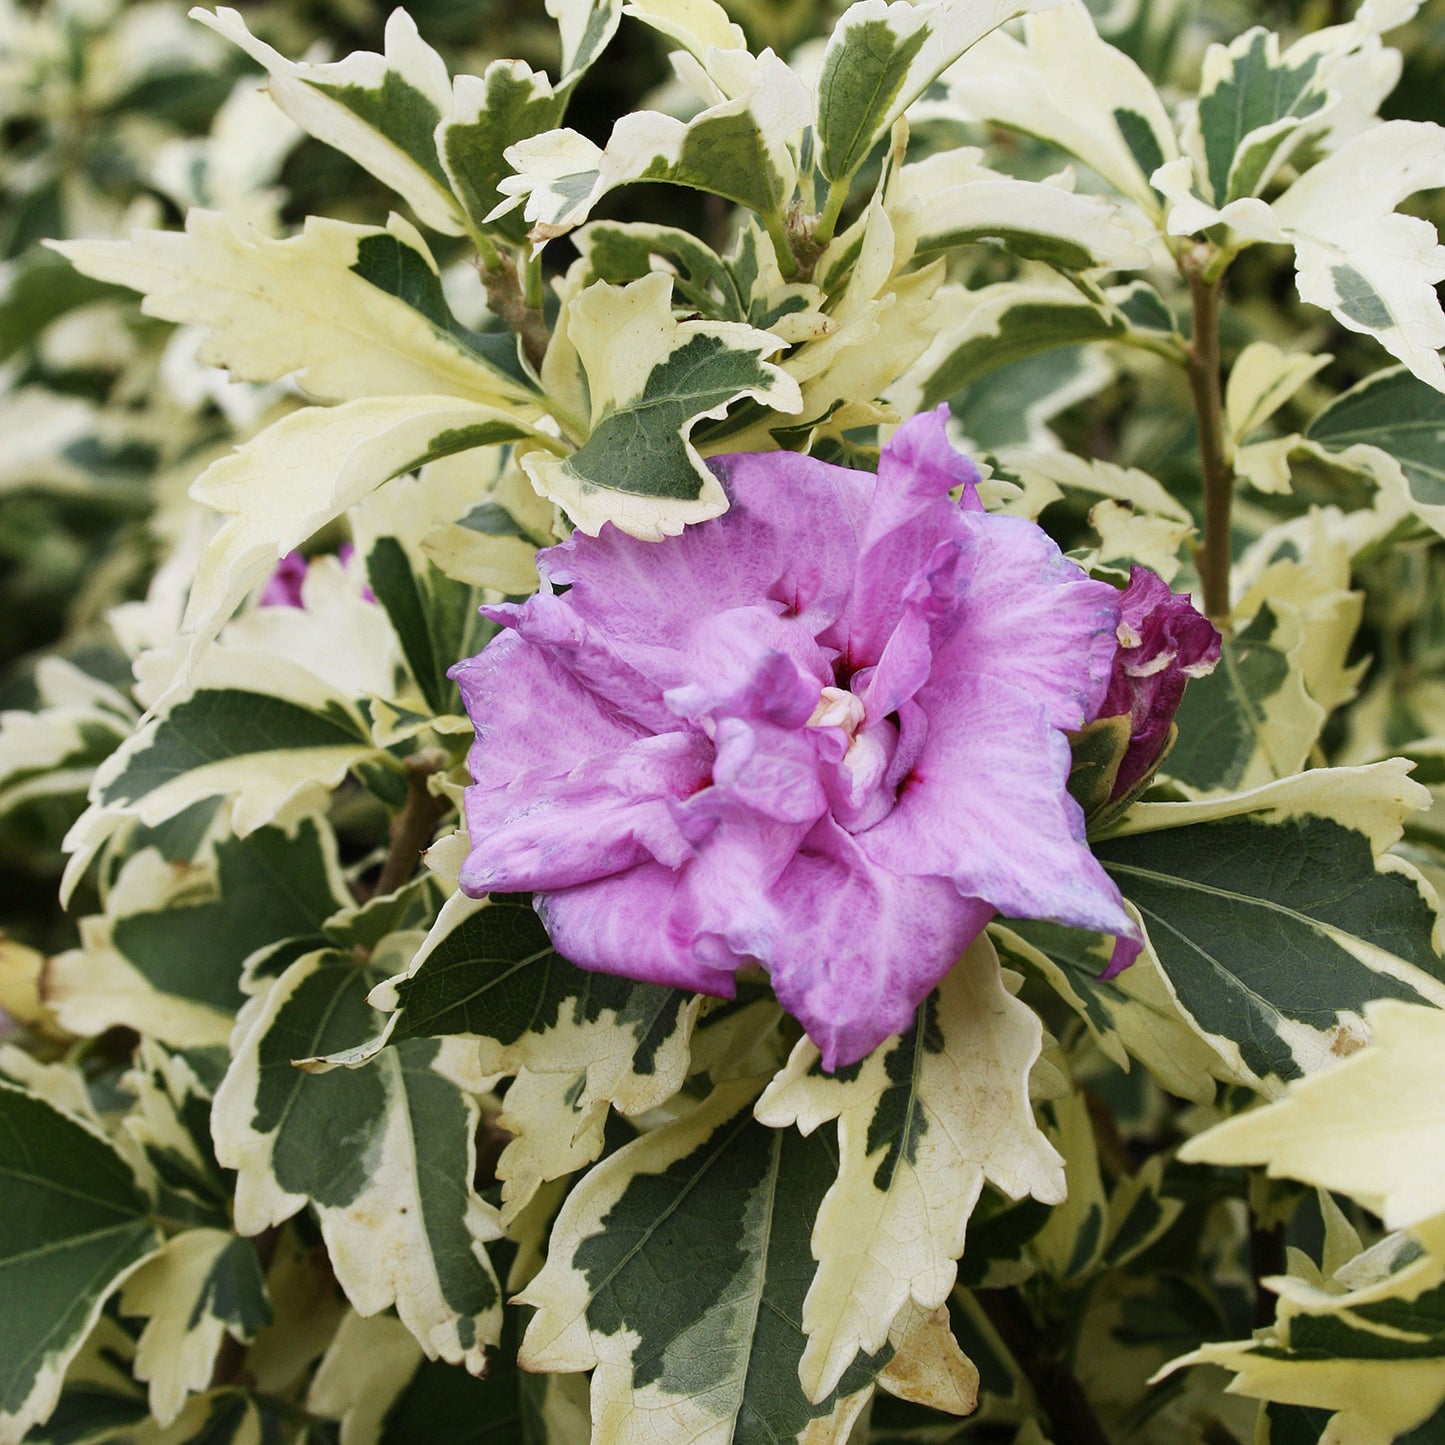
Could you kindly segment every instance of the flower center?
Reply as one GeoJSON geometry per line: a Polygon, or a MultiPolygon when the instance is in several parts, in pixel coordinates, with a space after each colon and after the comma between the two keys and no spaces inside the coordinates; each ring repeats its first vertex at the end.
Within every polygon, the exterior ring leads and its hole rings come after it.
{"type": "Polygon", "coordinates": [[[833,686],[824,686],[821,691],[818,702],[806,725],[816,727],[840,727],[851,741],[864,720],[864,709],[861,700],[848,690],[833,686]]]}

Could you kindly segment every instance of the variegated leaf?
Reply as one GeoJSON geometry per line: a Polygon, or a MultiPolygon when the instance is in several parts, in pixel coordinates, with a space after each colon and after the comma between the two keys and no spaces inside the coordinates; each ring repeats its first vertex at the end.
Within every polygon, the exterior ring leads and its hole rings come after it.
{"type": "Polygon", "coordinates": [[[364,398],[328,408],[308,408],[291,413],[212,466],[193,484],[192,496],[226,517],[204,552],[188,600],[183,624],[194,652],[211,640],[249,592],[273,569],[279,559],[386,481],[440,457],[526,437],[550,447],[558,445],[512,413],[484,404],[443,396],[406,395],[364,398]]]}
{"type": "Polygon", "coordinates": [[[756,1105],[756,1117],[773,1128],[796,1124],[807,1135],[836,1118],[840,1171],[821,1204],[811,1246],[819,1267],[804,1303],[802,1322],[808,1341],[799,1365],[802,1385],[810,1400],[832,1395],[857,1354],[881,1350],[896,1316],[910,1300],[926,1312],[943,1304],[953,1285],[968,1219],[986,1181],[1015,1199],[1026,1195],[1057,1204],[1065,1194],[1061,1161],[1032,1119],[1026,1080],[1042,1044],[1038,1015],[1014,999],[1005,984],[994,948],[985,935],[976,942],[921,1007],[913,1029],[876,1049],[864,1062],[830,1076],[820,1071],[817,1048],[805,1039],[756,1105]]]}
{"type": "Polygon", "coordinates": [[[939,290],[932,311],[933,341],[892,394],[903,409],[916,410],[938,405],[980,377],[1000,367],[1054,348],[1086,342],[1126,339],[1131,325],[1122,311],[1099,306],[1065,283],[1005,282],[973,290],[948,284],[939,290]]]}
{"type": "Polygon", "coordinates": [[[1164,764],[1164,771],[1200,793],[1239,791],[1293,775],[1303,769],[1331,712],[1353,696],[1361,668],[1345,664],[1360,619],[1362,596],[1350,590],[1350,556],[1345,542],[1322,534],[1312,538],[1305,557],[1283,557],[1267,566],[1234,606],[1239,629],[1224,640],[1220,663],[1211,675],[1191,681],[1176,716],[1179,738],[1164,764]]]}
{"type": "Polygon", "coordinates": [[[237,380],[272,381],[290,375],[317,400],[334,401],[400,394],[460,397],[536,415],[540,398],[522,370],[511,335],[476,333],[458,322],[447,305],[435,261],[419,233],[396,215],[384,229],[310,216],[300,234],[281,241],[249,233],[219,212],[191,209],[184,232],[135,231],[128,240],[56,242],[54,247],[87,275],[144,292],[144,313],[207,330],[197,360],[226,367],[237,380]]]}
{"type": "Polygon", "coordinates": [[[42,707],[34,712],[17,709],[0,712],[0,815],[42,798],[55,798],[86,794],[96,769],[132,731],[136,712],[120,694],[55,655],[40,660],[35,677],[42,707]]]}
{"type": "Polygon", "coordinates": [[[1181,1009],[1237,1081],[1273,1096],[1290,1080],[1319,1072],[1357,1047],[1365,1035],[1365,1003],[1378,997],[1445,1005],[1445,970],[1438,950],[1433,892],[1410,865],[1385,851],[1398,840],[1406,817],[1428,800],[1429,793],[1406,777],[1409,765],[1397,761],[1359,768],[1316,769],[1247,793],[1200,802],[1137,804],[1113,832],[1093,842],[1093,850],[1142,919],[1149,944],[1181,1009]]]}
{"type": "Polygon", "coordinates": [[[1307,171],[1272,203],[1246,197],[1217,209],[1194,195],[1195,164],[1186,156],[1157,170],[1153,181],[1171,202],[1167,229],[1180,236],[1228,225],[1236,248],[1256,242],[1286,242],[1295,246],[1296,286],[1302,299],[1329,310],[1343,327],[1372,336],[1425,383],[1445,391],[1445,368],[1438,351],[1445,342],[1445,316],[1433,288],[1445,275],[1445,250],[1428,220],[1396,212],[1396,207],[1415,192],[1445,184],[1445,128],[1426,122],[1391,120],[1361,130],[1307,171]],[[1348,207],[1337,204],[1341,193],[1352,197],[1348,207]]]}
{"type": "Polygon", "coordinates": [[[1367,1005],[1368,1043],[1324,1073],[1295,1081],[1282,1099],[1239,1115],[1186,1143],[1180,1155],[1188,1162],[1265,1165],[1271,1177],[1290,1177],[1351,1196],[1379,1215],[1390,1230],[1420,1226],[1445,1215],[1445,1103],[1434,1080],[1445,1037],[1445,1011],[1383,997],[1367,1005]]]}
{"type": "Polygon", "coordinates": [[[106,839],[129,818],[152,826],[177,816],[204,798],[229,797],[232,827],[241,838],[282,815],[298,816],[322,789],[336,786],[351,768],[372,759],[375,752],[368,728],[354,701],[325,684],[312,673],[272,655],[214,648],[196,668],[193,689],[160,705],[148,723],[133,735],[97,772],[90,807],[67,836],[71,855],[64,884],[72,887],[106,839]]]}
{"type": "Polygon", "coordinates": [[[406,10],[395,10],[387,23],[383,53],[358,52],[334,63],[292,62],[250,32],[240,13],[222,5],[214,14],[198,7],[189,14],[242,49],[270,73],[269,93],[285,113],[309,134],[345,153],[402,196],[425,225],[449,235],[465,235],[466,223],[438,157],[434,133],[452,111],[451,85],[444,61],[421,37],[406,10]]]}
{"type": "Polygon", "coordinates": [[[831,33],[818,73],[816,121],[819,168],[831,182],[847,181],[862,164],[874,146],[927,87],[974,44],[1004,22],[1030,10],[1045,8],[1052,0],[953,0],[949,3],[887,3],[883,0],[861,0],[849,7],[831,33]]]}
{"type": "Polygon", "coordinates": [[[57,955],[47,969],[46,993],[58,1016],[74,1033],[91,1036],[114,1026],[126,1026],[179,1048],[224,1044],[244,999],[241,986],[242,966],[254,951],[293,938],[319,947],[321,923],[349,901],[330,830],[317,818],[301,818],[291,831],[264,826],[243,839],[228,837],[215,846],[215,871],[193,869],[180,876],[153,854],[130,859],[111,892],[106,913],[81,920],[81,948],[57,955]]]}
{"type": "Polygon", "coordinates": [[[692,430],[705,417],[724,417],[730,405],[746,397],[777,411],[796,412],[802,403],[797,384],[784,370],[764,360],[783,345],[775,336],[738,323],[675,321],[671,307],[672,280],[656,273],[621,289],[597,282],[569,304],[567,335],[575,352],[575,372],[589,399],[589,417],[578,419],[587,438],[575,453],[561,458],[537,449],[522,456],[522,465],[538,491],[560,505],[579,528],[594,535],[607,520],[632,535],[651,540],[680,533],[685,525],[719,515],[727,508],[727,496],[690,441],[692,430]]]}
{"type": "Polygon", "coordinates": [[[1065,185],[1024,180],[994,171],[981,164],[982,150],[962,147],[935,154],[900,171],[900,191],[915,198],[920,208],[918,254],[952,251],[959,246],[982,240],[995,241],[1023,259],[1042,262],[1064,271],[1137,269],[1149,264],[1149,254],[1133,231],[1123,223],[1115,206],[1101,197],[1076,193],[1065,185]]]}
{"type": "MultiPolygon", "coordinates": [[[[1393,1234],[1324,1277],[1309,1263],[1314,1279],[1306,1278],[1297,1256],[1289,1275],[1267,1281],[1282,1296],[1274,1324],[1250,1340],[1206,1345],[1171,1363],[1167,1371],[1204,1363],[1237,1372],[1229,1391],[1297,1407],[1321,1429],[1320,1440],[1376,1445],[1432,1439],[1445,1417],[1445,1288],[1439,1250],[1444,1241],[1438,1218],[1419,1239],[1393,1234]]],[[[1298,1161],[1297,1143],[1308,1137],[1316,1155],[1311,1174],[1333,1148],[1359,1165],[1361,1143],[1368,1149],[1399,1116],[1398,1097],[1367,1085],[1364,1099],[1339,1091],[1326,1103],[1319,1087],[1350,1074],[1361,1083],[1370,1066],[1353,1070],[1353,1059],[1328,1077],[1307,1082],[1312,1101],[1294,1109],[1299,1132],[1287,1141],[1261,1130],[1253,1148],[1222,1148],[1221,1155],[1268,1159],[1279,1151],[1298,1161]]],[[[1380,1037],[1406,1052],[1421,1039],[1406,1016],[1420,1011],[1385,1002],[1378,1010],[1380,1037]]],[[[1296,1105],[1297,1094],[1277,1105],[1239,1118],[1201,1138],[1197,1156],[1213,1157],[1207,1143],[1259,1116],[1261,1122],[1296,1105]]],[[[1376,1153],[1374,1168],[1423,1157],[1418,1132],[1404,1146],[1376,1153]]],[[[1281,1441],[1286,1420],[1267,1410],[1272,1429],[1255,1438],[1281,1441]]],[[[1377,1198],[1365,1168],[1354,1176],[1365,1197],[1377,1198]]],[[[1409,1089],[1414,1080],[1398,1073],[1393,1082],[1409,1089]]]]}
{"type": "Polygon", "coordinates": [[[557,127],[564,110],[567,95],[555,88],[545,74],[533,70],[524,61],[500,59],[488,65],[482,77],[461,75],[454,82],[455,115],[440,124],[436,136],[438,153],[451,186],[475,228],[495,227],[516,244],[523,240],[526,227],[522,214],[510,210],[489,222],[487,218],[506,200],[499,183],[513,173],[503,154],[510,147],[557,127]]]}
{"type": "Polygon", "coordinates": [[[212,1124],[219,1160],[237,1171],[235,1217],[237,1230],[250,1235],[282,1222],[309,1202],[316,1210],[338,1280],[359,1313],[370,1315],[392,1305],[428,1353],[481,1372],[485,1345],[496,1341],[500,1325],[502,1295],[483,1245],[500,1234],[495,1214],[473,1190],[479,1109],[473,1092],[483,1086],[472,1052],[447,1043],[418,1040],[387,1051],[363,1071],[314,1075],[297,1070],[293,1061],[351,1046],[374,1034],[379,1023],[365,996],[401,960],[408,934],[391,935],[366,960],[326,949],[304,956],[247,1005],[238,1022],[232,1064],[216,1095],[212,1124]]]}
{"type": "Polygon", "coordinates": [[[1335,399],[1313,418],[1303,433],[1308,441],[1344,463],[1365,471],[1430,527],[1445,535],[1445,397],[1432,385],[1428,385],[1402,368],[1392,368],[1369,377],[1335,399]]]}
{"type": "Polygon", "coordinates": [[[1445,127],[1423,122],[1389,121],[1360,133],[1303,175],[1272,207],[1279,223],[1295,245],[1298,290],[1302,300],[1327,309],[1346,328],[1369,335],[1434,389],[1445,391],[1445,368],[1438,351],[1445,342],[1445,317],[1434,288],[1445,276],[1445,250],[1428,220],[1395,212],[1401,201],[1423,189],[1445,185],[1445,127]],[[1348,207],[1338,205],[1340,194],[1350,195],[1348,207]]]}
{"type": "Polygon", "coordinates": [[[524,1338],[520,1361],[527,1370],[592,1370],[593,1441],[598,1445],[638,1445],[659,1440],[688,1440],[701,1445],[843,1442],[871,1392],[869,1386],[894,1353],[891,1345],[853,1362],[837,1389],[811,1405],[797,1382],[805,1338],[798,1324],[812,1267],[807,1238],[836,1159],[822,1136],[765,1128],[750,1116],[757,1081],[724,1085],[694,1111],[643,1136],[589,1171],[569,1196],[553,1228],[547,1264],[518,1297],[538,1310],[524,1338]]]}
{"type": "Polygon", "coordinates": [[[1245,442],[1331,360],[1329,356],[1284,352],[1267,341],[1255,341],[1246,347],[1231,367],[1226,388],[1226,420],[1230,435],[1237,447],[1245,442]]]}
{"type": "Polygon", "coordinates": [[[1042,977],[1083,1020],[1095,1042],[1114,1063],[1127,1070],[1132,1059],[1143,1064],[1163,1088],[1178,1097],[1205,1104],[1213,1100],[1216,1078],[1233,1078],[1214,1049],[1199,1037],[1152,954],[1146,951],[1133,965],[1111,980],[1099,978],[1108,966],[1114,942],[1108,938],[1048,923],[1012,920],[992,925],[990,931],[1005,963],[1042,977]]]}
{"type": "Polygon", "coordinates": [[[920,104],[919,116],[960,114],[1007,125],[1039,137],[1081,160],[1152,215],[1161,214],[1160,200],[1149,183],[1152,171],[1179,153],[1174,128],[1160,95],[1134,60],[1099,35],[1088,7],[1071,2],[1025,17],[1022,41],[1000,30],[986,38],[949,72],[947,99],[920,104]]]}
{"type": "Polygon", "coordinates": [[[112,1292],[153,1253],[160,1240],[147,1200],[127,1163],[95,1128],[32,1093],[0,1080],[0,1295],[5,1301],[6,1324],[0,1335],[0,1442],[17,1445],[30,1425],[45,1419],[58,1401],[65,1372],[112,1292]]]}
{"type": "Polygon", "coordinates": [[[677,1092],[688,1072],[689,1042],[701,1000],[680,990],[580,969],[555,952],[527,896],[499,895],[480,903],[458,893],[449,899],[405,977],[392,981],[373,996],[378,1006],[396,1010],[383,1037],[332,1062],[354,1063],[373,1056],[383,1043],[462,1034],[480,1043],[480,1067],[485,1074],[534,1073],[584,1077],[575,1099],[580,1112],[601,1100],[630,1115],[660,1106],[677,1092]]]}
{"type": "Polygon", "coordinates": [[[726,9],[715,0],[627,0],[625,11],[629,16],[640,20],[688,51],[697,61],[706,61],[709,51],[746,49],[746,37],[740,26],[731,20],[726,9]]]}
{"type": "Polygon", "coordinates": [[[618,120],[604,149],[573,129],[555,130],[523,140],[507,148],[506,159],[516,172],[497,185],[510,207],[522,203],[529,236],[538,247],[584,222],[601,197],[616,187],[638,181],[664,181],[716,194],[767,216],[779,216],[793,194],[797,171],[788,144],[808,120],[808,97],[802,83],[782,61],[768,53],[758,59],[741,51],[725,53],[730,73],[723,97],[686,122],[657,112],[639,111],[618,120]]]}
{"type": "Polygon", "coordinates": [[[121,1292],[120,1309],[123,1314],[147,1318],[137,1344],[133,1369],[136,1378],[149,1384],[150,1411],[160,1425],[169,1426],[181,1410],[188,1395],[207,1389],[224,1335],[246,1343],[272,1318],[259,1261],[253,1244],[221,1229],[194,1229],[175,1236],[128,1278],[121,1292]]]}

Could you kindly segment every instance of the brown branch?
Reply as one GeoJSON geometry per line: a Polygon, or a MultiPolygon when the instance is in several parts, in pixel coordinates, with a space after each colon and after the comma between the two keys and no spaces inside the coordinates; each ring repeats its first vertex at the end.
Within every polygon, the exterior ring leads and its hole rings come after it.
{"type": "Polygon", "coordinates": [[[527,359],[534,369],[540,371],[550,339],[549,333],[541,310],[527,303],[515,259],[505,252],[500,254],[496,265],[481,266],[480,273],[486,289],[489,307],[521,340],[527,359]]]}
{"type": "Polygon", "coordinates": [[[1063,1354],[1051,1347],[1035,1324],[1023,1300],[1014,1289],[979,1289],[973,1293],[988,1319],[1028,1381],[1052,1425],[1050,1436],[1069,1445],[1112,1445],[1083,1388],[1063,1354]]]}
{"type": "Polygon", "coordinates": [[[445,762],[444,756],[435,750],[424,750],[407,761],[408,791],[406,802],[391,823],[388,855],[372,891],[372,897],[392,893],[413,875],[423,850],[430,844],[436,826],[449,805],[446,799],[432,794],[427,781],[445,762]]]}
{"type": "Polygon", "coordinates": [[[1223,631],[1230,615],[1231,513],[1235,476],[1225,445],[1225,423],[1220,371],[1219,320],[1221,280],[1209,276],[1206,270],[1214,249],[1203,245],[1185,253],[1179,263],[1189,289],[1192,312],[1192,336],[1186,348],[1186,368],[1198,424],[1204,493],[1204,536],[1196,557],[1206,615],[1223,631]]]}

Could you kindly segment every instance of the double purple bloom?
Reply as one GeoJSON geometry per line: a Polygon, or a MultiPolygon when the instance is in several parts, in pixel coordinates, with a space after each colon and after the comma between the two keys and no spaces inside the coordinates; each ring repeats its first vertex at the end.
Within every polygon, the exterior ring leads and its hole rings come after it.
{"type": "Polygon", "coordinates": [[[642,543],[609,527],[538,554],[543,589],[525,603],[483,609],[507,630],[453,671],[476,729],[465,808],[473,847],[460,879],[466,893],[531,890],[557,950],[581,966],[728,998],[738,969],[762,964],[782,1005],[804,1024],[830,1070],[857,1060],[910,1023],[916,1008],[994,915],[1050,919],[1119,936],[1122,953],[1136,954],[1138,933],[1115,886],[1086,847],[1082,812],[1068,793],[1069,730],[1081,728],[1112,694],[1122,597],[1112,586],[1086,577],[1033,522],[981,510],[975,468],[947,444],[943,408],[905,424],[883,451],[877,477],[790,453],[732,455],[712,462],[732,501],[728,513],[660,544],[642,543]]]}

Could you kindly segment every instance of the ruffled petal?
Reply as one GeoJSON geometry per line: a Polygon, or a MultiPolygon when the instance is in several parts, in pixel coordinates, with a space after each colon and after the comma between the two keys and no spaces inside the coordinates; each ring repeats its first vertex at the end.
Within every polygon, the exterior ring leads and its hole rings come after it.
{"type": "Polygon", "coordinates": [[[474,786],[466,790],[464,799],[469,835],[477,841],[460,873],[460,887],[474,897],[494,891],[544,890],[570,886],[625,870],[649,858],[678,868],[694,851],[678,824],[672,802],[706,785],[710,775],[713,749],[702,735],[675,732],[636,740],[626,748],[587,759],[563,777],[549,777],[529,768],[501,787],[474,786]]]}
{"type": "Polygon", "coordinates": [[[963,508],[948,495],[951,489],[962,486],[975,502],[978,473],[972,462],[955,452],[945,437],[946,405],[905,422],[882,451],[877,479],[860,544],[856,583],[845,617],[836,628],[838,645],[854,668],[877,664],[917,578],[927,571],[939,545],[959,536],[963,508]]]}
{"type": "Polygon", "coordinates": [[[919,1005],[993,916],[994,906],[980,899],[963,897],[943,878],[904,876],[873,864],[853,838],[829,818],[818,824],[770,892],[782,923],[763,954],[779,1003],[800,1021],[821,1052],[823,1067],[828,1071],[861,1060],[886,1038],[908,1027],[919,1005]]]}
{"type": "Polygon", "coordinates": [[[1038,526],[1024,519],[995,514],[971,514],[961,519],[969,537],[961,584],[965,600],[952,633],[935,654],[928,699],[919,698],[931,715],[950,709],[949,690],[974,675],[986,675],[1024,691],[1043,708],[1051,727],[1076,730],[1095,716],[1108,686],[1117,643],[1119,594],[1110,584],[1089,579],[1038,526]]]}
{"type": "Polygon", "coordinates": [[[1005,916],[1044,919],[1117,934],[1134,932],[1117,888],[1087,848],[1082,810],[1065,789],[1072,759],[1066,738],[1049,724],[1043,706],[1028,694],[992,678],[972,677],[951,683],[947,713],[931,713],[927,736],[891,814],[856,839],[865,854],[879,868],[907,875],[937,875],[951,880],[961,895],[986,898],[1005,916]]]}
{"type": "Polygon", "coordinates": [[[476,733],[468,758],[471,775],[478,784],[492,788],[504,786],[523,772],[552,777],[564,775],[589,758],[613,751],[646,734],[647,728],[628,720],[578,682],[543,649],[527,644],[513,632],[496,637],[480,654],[455,664],[447,673],[457,684],[476,733]]]}
{"type": "Polygon", "coordinates": [[[855,527],[872,485],[872,478],[789,452],[718,457],[711,464],[731,498],[726,525],[697,525],[660,544],[642,544],[606,524],[595,538],[580,534],[538,555],[539,570],[555,584],[570,584],[573,604],[598,624],[615,643],[682,647],[697,619],[736,607],[772,602],[817,635],[840,613],[852,586],[857,554],[855,527]]]}

